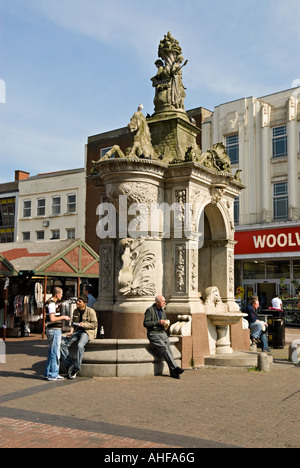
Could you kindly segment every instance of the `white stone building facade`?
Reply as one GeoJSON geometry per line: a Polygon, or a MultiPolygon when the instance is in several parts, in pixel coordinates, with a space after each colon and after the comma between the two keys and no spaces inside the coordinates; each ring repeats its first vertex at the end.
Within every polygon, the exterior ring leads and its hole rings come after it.
{"type": "Polygon", "coordinates": [[[75,239],[79,238],[85,241],[85,216],[86,194],[86,176],[84,168],[69,170],[37,175],[19,182],[17,237],[17,242],[28,241],[37,241],[63,239],[75,239]]]}
{"type": "Polygon", "coordinates": [[[204,152],[215,142],[223,142],[231,159],[233,171],[241,170],[241,180],[246,187],[235,204],[236,239],[237,243],[235,251],[236,269],[236,287],[245,290],[245,299],[252,293],[258,294],[268,308],[272,296],[284,288],[287,294],[296,294],[300,280],[300,185],[299,181],[300,165],[300,88],[295,88],[259,98],[250,97],[223,104],[216,107],[212,116],[203,124],[202,141],[202,148],[204,152]]]}

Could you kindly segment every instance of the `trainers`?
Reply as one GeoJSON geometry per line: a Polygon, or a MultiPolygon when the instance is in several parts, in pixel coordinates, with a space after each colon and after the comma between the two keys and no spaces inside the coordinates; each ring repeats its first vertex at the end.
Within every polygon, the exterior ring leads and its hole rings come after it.
{"type": "Polygon", "coordinates": [[[64,377],[63,377],[59,375],[56,377],[48,377],[47,380],[50,381],[60,381],[64,380],[64,377]]]}
{"type": "Polygon", "coordinates": [[[75,379],[79,371],[73,369],[68,375],[68,378],[71,379],[75,379]]]}

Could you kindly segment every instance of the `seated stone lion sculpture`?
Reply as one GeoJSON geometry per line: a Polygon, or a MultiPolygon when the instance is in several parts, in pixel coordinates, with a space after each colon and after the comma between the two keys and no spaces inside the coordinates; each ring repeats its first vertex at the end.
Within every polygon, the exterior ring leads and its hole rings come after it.
{"type": "Polygon", "coordinates": [[[154,152],[151,141],[151,136],[149,128],[145,117],[141,111],[142,106],[139,106],[137,111],[132,117],[128,126],[129,130],[134,134],[134,142],[128,157],[139,157],[143,156],[146,158],[150,158],[154,156],[154,152]]]}
{"type": "Polygon", "coordinates": [[[151,135],[148,124],[145,117],[141,112],[143,107],[144,106],[140,105],[137,110],[132,117],[128,125],[128,129],[134,134],[134,139],[133,146],[127,150],[125,155],[118,145],[114,145],[100,160],[96,161],[92,161],[93,166],[92,169],[92,173],[97,172],[97,165],[101,162],[107,160],[115,154],[115,158],[124,158],[145,157],[146,159],[150,159],[155,156],[155,153],[151,141],[151,135]]]}

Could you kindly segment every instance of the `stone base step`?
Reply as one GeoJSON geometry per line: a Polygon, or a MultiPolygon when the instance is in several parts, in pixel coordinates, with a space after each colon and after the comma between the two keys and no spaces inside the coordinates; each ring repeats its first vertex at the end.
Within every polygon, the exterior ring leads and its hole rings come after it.
{"type": "MultiPolygon", "coordinates": [[[[211,355],[204,358],[204,365],[209,366],[234,367],[244,367],[249,368],[258,366],[258,352],[236,351],[231,354],[217,355],[211,355]]],[[[273,362],[273,356],[268,354],[268,358],[270,366],[273,362]]]]}
{"type": "MultiPolygon", "coordinates": [[[[103,340],[94,340],[89,343],[86,348],[80,373],[79,375],[85,377],[144,377],[165,374],[169,374],[169,370],[167,365],[161,358],[156,355],[147,339],[105,339],[103,340]]],[[[179,341],[177,337],[170,337],[170,343],[172,352],[177,365],[181,368],[181,355],[175,345],[179,341]]]]}

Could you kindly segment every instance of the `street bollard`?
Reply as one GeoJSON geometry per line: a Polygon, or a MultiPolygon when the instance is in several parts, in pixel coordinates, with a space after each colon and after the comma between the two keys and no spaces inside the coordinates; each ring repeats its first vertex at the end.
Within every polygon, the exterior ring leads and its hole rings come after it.
{"type": "Polygon", "coordinates": [[[269,372],[270,372],[270,367],[267,353],[263,352],[262,352],[258,354],[258,368],[260,371],[269,372]]]}
{"type": "Polygon", "coordinates": [[[300,340],[298,339],[296,340],[294,340],[291,345],[290,348],[289,352],[291,360],[294,362],[292,363],[299,365],[300,346],[300,340]]]}
{"type": "Polygon", "coordinates": [[[6,343],[2,340],[0,340],[0,364],[6,364],[6,343]]]}

